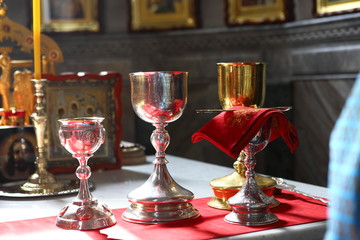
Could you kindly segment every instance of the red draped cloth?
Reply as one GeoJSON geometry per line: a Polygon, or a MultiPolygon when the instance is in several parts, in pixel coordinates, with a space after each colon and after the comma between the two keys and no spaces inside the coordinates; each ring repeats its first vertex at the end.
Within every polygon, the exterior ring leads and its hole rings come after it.
{"type": "Polygon", "coordinates": [[[234,107],[232,111],[226,111],[222,112],[213,118],[200,129],[192,135],[192,142],[195,143],[201,140],[206,139],[228,155],[234,158],[238,157],[241,151],[259,131],[270,118],[271,120],[271,131],[270,142],[280,137],[282,137],[292,153],[299,145],[298,135],[296,129],[293,124],[289,122],[284,113],[278,110],[269,108],[234,107]]]}

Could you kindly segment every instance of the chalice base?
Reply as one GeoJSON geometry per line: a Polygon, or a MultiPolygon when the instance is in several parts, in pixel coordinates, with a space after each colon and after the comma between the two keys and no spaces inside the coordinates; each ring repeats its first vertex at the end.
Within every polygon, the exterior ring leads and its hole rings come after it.
{"type": "Polygon", "coordinates": [[[188,202],[183,202],[169,203],[167,202],[163,203],[157,202],[159,203],[137,203],[133,202],[128,209],[124,212],[122,216],[124,220],[135,223],[150,224],[158,224],[168,222],[199,217],[200,215],[197,209],[194,208],[192,204],[188,202]]]}
{"type": "MultiPolygon", "coordinates": [[[[238,189],[219,189],[213,188],[214,195],[208,203],[207,202],[208,206],[219,209],[228,210],[232,210],[231,206],[228,203],[228,199],[234,196],[240,190],[238,189]]],[[[276,187],[270,187],[268,188],[261,188],[262,191],[268,196],[274,196],[275,188],[276,187]]],[[[274,197],[274,201],[271,205],[270,208],[274,208],[280,205],[280,202],[275,198],[274,197]]]]}
{"type": "Polygon", "coordinates": [[[38,194],[42,194],[55,193],[63,191],[65,188],[65,184],[59,181],[57,181],[53,174],[52,174],[48,172],[34,172],[36,173],[32,174],[24,184],[20,186],[21,191],[28,193],[38,194]]]}
{"type": "Polygon", "coordinates": [[[278,221],[278,217],[270,212],[264,212],[266,213],[261,212],[257,213],[252,212],[251,214],[247,213],[244,213],[232,212],[225,216],[224,220],[229,223],[234,224],[236,224],[248,226],[257,226],[266,225],[274,223],[278,221]]]}
{"type": "Polygon", "coordinates": [[[238,224],[248,226],[257,226],[271,224],[278,221],[278,217],[273,214],[269,211],[271,205],[274,204],[275,198],[267,196],[260,188],[257,184],[254,176],[248,176],[243,186],[237,194],[229,199],[228,203],[232,208],[232,212],[224,217],[224,221],[234,224],[238,224]]]}
{"type": "MultiPolygon", "coordinates": [[[[208,203],[209,206],[214,208],[228,210],[232,209],[228,202],[229,198],[230,198],[237,194],[244,184],[245,180],[245,176],[243,176],[236,171],[228,175],[214,179],[209,183],[213,191],[214,195],[208,203]]],[[[261,189],[266,195],[270,197],[274,197],[274,195],[276,188],[276,181],[270,177],[259,175],[261,174],[256,174],[255,177],[257,183],[261,189]]],[[[281,203],[274,198],[274,202],[271,204],[271,208],[276,207],[281,203]]]]}
{"type": "Polygon", "coordinates": [[[88,230],[99,229],[109,227],[116,224],[116,220],[113,214],[109,208],[104,204],[99,203],[97,200],[94,200],[86,203],[74,202],[70,203],[63,208],[60,213],[56,220],[56,225],[61,228],[67,229],[80,230],[88,230]]]}
{"type": "Polygon", "coordinates": [[[128,199],[131,204],[126,211],[122,214],[123,219],[130,222],[148,224],[156,224],[198,217],[201,214],[193,206],[190,202],[194,197],[193,193],[176,183],[168,171],[166,164],[167,160],[163,159],[162,163],[157,163],[158,159],[154,161],[155,165],[152,173],[146,182],[142,185],[128,194],[128,199]]]}

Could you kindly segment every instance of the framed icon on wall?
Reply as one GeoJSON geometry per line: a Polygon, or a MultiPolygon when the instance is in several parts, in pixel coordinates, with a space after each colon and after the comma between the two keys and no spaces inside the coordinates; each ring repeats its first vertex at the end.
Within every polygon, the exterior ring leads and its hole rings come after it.
{"type": "Polygon", "coordinates": [[[43,78],[47,79],[46,100],[46,110],[48,118],[45,137],[45,140],[47,148],[46,155],[49,165],[48,169],[50,173],[73,172],[78,166],[78,162],[64,149],[60,143],[58,133],[59,125],[58,120],[63,118],[86,117],[105,117],[103,124],[106,130],[105,141],[91,159],[89,165],[94,171],[100,169],[111,169],[121,167],[122,159],[122,152],[120,145],[122,134],[121,116],[122,116],[121,100],[122,78],[119,73],[109,72],[103,72],[99,74],[85,73],[66,73],[58,75],[47,74],[43,74],[43,78]]]}
{"type": "Polygon", "coordinates": [[[315,6],[316,12],[314,13],[318,16],[325,16],[341,14],[355,12],[360,11],[360,0],[314,0],[315,2],[315,6]]]}
{"type": "Polygon", "coordinates": [[[98,0],[42,0],[41,3],[42,12],[41,23],[41,27],[43,32],[96,32],[100,31],[99,14],[99,4],[98,0]]]}
{"type": "Polygon", "coordinates": [[[131,14],[130,31],[143,31],[166,30],[178,29],[191,28],[195,28],[198,26],[197,13],[196,8],[197,10],[196,0],[130,0],[131,14]]]}
{"type": "Polygon", "coordinates": [[[260,24],[269,23],[284,22],[293,20],[294,16],[293,11],[294,11],[293,0],[225,0],[226,6],[226,23],[231,26],[253,24],[260,24]]]}

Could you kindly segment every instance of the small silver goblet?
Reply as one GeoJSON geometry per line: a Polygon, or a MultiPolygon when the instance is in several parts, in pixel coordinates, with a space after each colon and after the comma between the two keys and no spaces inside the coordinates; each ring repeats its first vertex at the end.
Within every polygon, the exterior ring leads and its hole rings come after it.
{"type": "Polygon", "coordinates": [[[170,142],[170,137],[165,128],[167,124],[178,119],[182,114],[187,102],[187,72],[171,72],[159,71],[157,72],[142,72],[130,73],[131,93],[132,106],[136,114],[143,120],[152,124],[156,128],[151,135],[151,142],[156,151],[156,158],[153,162],[154,166],[153,172],[145,183],[141,186],[128,194],[128,199],[131,203],[128,209],[124,212],[122,216],[124,220],[131,222],[147,224],[154,224],[178,220],[198,217],[200,215],[190,202],[194,197],[192,192],[182,187],[173,180],[166,166],[168,162],[165,156],[165,151],[170,142]]]}
{"type": "Polygon", "coordinates": [[[76,171],[76,175],[80,180],[80,188],[77,197],[70,203],[63,208],[57,218],[56,225],[62,228],[69,229],[87,230],[96,229],[112,226],[116,223],[115,217],[109,208],[105,204],[99,203],[97,199],[93,197],[89,189],[88,179],[91,174],[91,170],[87,163],[89,158],[93,156],[93,155],[103,143],[105,138],[105,130],[101,122],[105,119],[104,118],[96,117],[85,117],[83,118],[60,119],[59,139],[64,148],[75,158],[79,161],[79,166],[76,171]]]}

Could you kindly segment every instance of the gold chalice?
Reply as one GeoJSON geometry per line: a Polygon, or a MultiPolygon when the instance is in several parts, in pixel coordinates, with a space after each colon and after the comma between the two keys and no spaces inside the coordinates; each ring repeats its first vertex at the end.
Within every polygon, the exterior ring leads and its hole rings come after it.
{"type": "MultiPolygon", "coordinates": [[[[217,63],[218,73],[218,93],[221,106],[225,110],[235,106],[260,107],[263,105],[265,98],[265,63],[255,62],[246,63],[238,62],[233,62],[229,63],[217,63]]],[[[215,208],[231,210],[232,208],[228,203],[228,199],[236,194],[241,188],[245,181],[245,176],[246,168],[244,163],[245,153],[242,151],[237,159],[233,164],[234,172],[228,175],[214,179],[209,183],[214,192],[214,195],[208,203],[208,205],[215,208]]],[[[255,178],[258,185],[265,194],[272,196],[276,185],[276,183],[272,178],[256,175],[255,178]]],[[[275,201],[274,206],[278,205],[278,201],[275,201]]]]}

